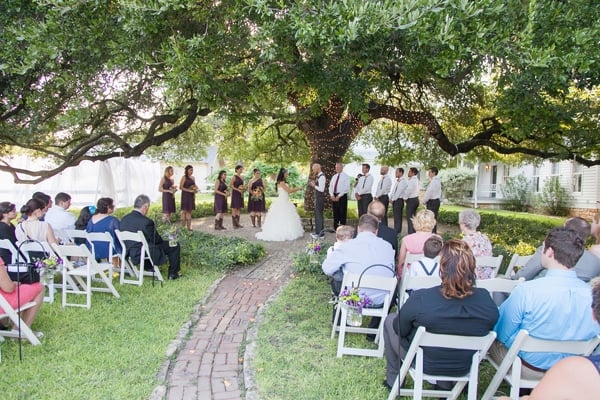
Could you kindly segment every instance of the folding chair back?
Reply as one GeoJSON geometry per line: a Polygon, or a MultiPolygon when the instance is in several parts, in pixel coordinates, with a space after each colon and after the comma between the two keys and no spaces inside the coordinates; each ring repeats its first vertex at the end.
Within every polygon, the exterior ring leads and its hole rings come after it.
{"type": "Polygon", "coordinates": [[[390,269],[390,276],[383,276],[368,274],[368,271],[361,275],[350,273],[344,273],[342,288],[346,287],[350,288],[355,287],[362,289],[373,289],[380,290],[385,293],[384,301],[381,308],[362,308],[362,316],[378,317],[381,318],[378,328],[358,327],[347,326],[348,313],[348,309],[338,303],[337,306],[332,329],[331,338],[334,338],[335,332],[339,330],[337,353],[337,357],[342,357],[343,354],[377,357],[383,357],[384,344],[382,339],[384,319],[388,314],[391,302],[394,296],[397,284],[397,279],[391,267],[380,264],[376,264],[368,268],[386,268],[390,269]],[[351,347],[345,345],[345,333],[375,334],[375,342],[378,345],[377,349],[370,349],[351,347]]]}
{"type": "Polygon", "coordinates": [[[413,262],[417,262],[418,261],[424,257],[424,253],[410,253],[410,252],[406,254],[406,255],[403,266],[403,272],[407,270],[407,269],[413,262]]]}
{"type": "Polygon", "coordinates": [[[154,265],[150,253],[150,248],[142,231],[135,232],[116,230],[115,232],[121,244],[122,250],[121,260],[122,264],[121,268],[120,281],[121,284],[132,284],[142,286],[144,276],[151,276],[162,283],[163,278],[158,266],[154,265]],[[135,265],[131,258],[126,256],[127,252],[126,242],[135,242],[140,243],[140,262],[139,267],[135,265]],[[145,269],[146,262],[150,267],[150,271],[145,269]],[[133,279],[126,278],[126,275],[130,275],[133,279]]]}
{"type": "Polygon", "coordinates": [[[465,385],[468,383],[468,400],[476,400],[477,396],[478,374],[481,361],[497,336],[493,331],[482,337],[457,335],[437,334],[427,332],[425,328],[421,326],[417,330],[398,375],[387,400],[394,400],[396,395],[405,396],[410,396],[418,400],[424,397],[433,397],[453,399],[457,399],[465,385]],[[469,372],[461,377],[438,375],[431,375],[423,373],[423,347],[437,347],[461,350],[474,350],[469,372]],[[456,382],[452,390],[423,390],[423,380],[433,380],[452,381],[456,382]],[[414,389],[401,388],[409,372],[414,380],[414,389]]]}
{"type": "Polygon", "coordinates": [[[33,262],[37,258],[50,256],[55,255],[54,251],[51,247],[48,242],[44,241],[26,240],[28,241],[17,242],[17,248],[25,258],[27,262],[33,262]]]}
{"type": "Polygon", "coordinates": [[[10,252],[11,258],[12,259],[5,259],[3,260],[5,264],[13,263],[18,262],[19,258],[19,254],[17,249],[10,240],[6,239],[0,239],[0,248],[4,249],[8,252],[10,252]]]}
{"type": "Polygon", "coordinates": [[[114,242],[112,235],[108,232],[87,232],[87,239],[91,246],[90,245],[93,257],[101,264],[104,264],[110,268],[110,276],[114,275],[113,274],[113,270],[114,266],[113,262],[115,257],[121,257],[121,255],[114,254],[115,247],[114,242]],[[108,250],[108,255],[105,262],[103,261],[98,261],[97,252],[96,248],[99,246],[107,246],[108,250]]]}
{"type": "Polygon", "coordinates": [[[409,276],[407,268],[405,270],[402,276],[399,292],[399,308],[405,303],[408,298],[407,291],[412,290],[417,290],[421,289],[430,288],[441,284],[441,278],[436,274],[429,276],[409,276]]]}
{"type": "Polygon", "coordinates": [[[517,267],[522,267],[526,265],[529,260],[534,256],[532,255],[528,255],[526,256],[517,254],[513,254],[510,261],[505,274],[508,277],[512,276],[515,273],[514,268],[517,267]]]}
{"type": "Polygon", "coordinates": [[[488,290],[493,299],[493,293],[498,292],[510,294],[515,287],[525,281],[525,279],[521,278],[517,280],[508,279],[500,277],[497,277],[489,279],[480,279],[476,281],[476,286],[479,288],[483,288],[488,290]]]}
{"type": "Polygon", "coordinates": [[[496,370],[496,372],[491,381],[482,398],[485,400],[491,400],[504,379],[511,387],[510,395],[511,399],[519,399],[519,388],[534,388],[539,382],[539,380],[529,379],[525,379],[521,377],[522,364],[521,359],[518,355],[520,351],[529,352],[543,352],[562,353],[574,355],[587,356],[591,354],[600,342],[600,335],[587,340],[575,341],[547,340],[530,337],[527,330],[520,330],[503,360],[499,365],[489,357],[487,358],[496,370]]]}
{"type": "Polygon", "coordinates": [[[106,275],[113,268],[105,265],[98,264],[88,248],[83,244],[78,246],[70,245],[60,245],[54,244],[53,247],[57,253],[63,260],[62,307],[71,306],[91,308],[91,299],[93,291],[110,293],[120,299],[120,295],[112,283],[112,275],[106,275]],[[85,304],[68,302],[68,294],[79,295],[86,295],[86,300],[85,304]],[[71,277],[75,283],[68,282],[67,277],[71,277]]]}
{"type": "Polygon", "coordinates": [[[491,277],[492,278],[496,277],[498,273],[504,256],[501,255],[497,256],[482,256],[476,257],[476,267],[487,267],[492,268],[492,272],[491,277]]]}
{"type": "Polygon", "coordinates": [[[68,237],[70,243],[77,244],[76,239],[78,239],[79,244],[87,243],[87,233],[85,230],[73,229],[68,229],[64,231],[68,237]]]}

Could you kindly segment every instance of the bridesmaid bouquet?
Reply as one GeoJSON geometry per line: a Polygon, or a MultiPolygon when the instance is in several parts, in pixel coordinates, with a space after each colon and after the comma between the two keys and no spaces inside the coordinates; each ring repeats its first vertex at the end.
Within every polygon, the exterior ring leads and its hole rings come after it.
{"type": "Polygon", "coordinates": [[[251,196],[251,200],[254,201],[262,201],[263,199],[263,192],[261,188],[262,187],[257,187],[253,190],[252,191],[251,196]]]}

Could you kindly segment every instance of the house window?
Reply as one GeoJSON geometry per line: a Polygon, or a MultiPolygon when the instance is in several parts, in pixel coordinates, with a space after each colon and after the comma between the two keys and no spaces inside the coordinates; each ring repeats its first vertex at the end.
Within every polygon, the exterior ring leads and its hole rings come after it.
{"type": "Polygon", "coordinates": [[[572,167],[572,191],[575,192],[581,192],[582,190],[582,184],[583,166],[577,162],[573,162],[572,167]]]}
{"type": "Polygon", "coordinates": [[[555,176],[559,175],[560,167],[559,163],[557,162],[552,162],[551,165],[551,175],[555,176]]]}
{"type": "Polygon", "coordinates": [[[503,183],[506,184],[510,177],[510,167],[505,165],[503,168],[503,183]]]}
{"type": "Polygon", "coordinates": [[[533,183],[533,191],[537,193],[539,193],[540,189],[540,169],[538,166],[534,166],[533,173],[532,181],[533,183]]]}

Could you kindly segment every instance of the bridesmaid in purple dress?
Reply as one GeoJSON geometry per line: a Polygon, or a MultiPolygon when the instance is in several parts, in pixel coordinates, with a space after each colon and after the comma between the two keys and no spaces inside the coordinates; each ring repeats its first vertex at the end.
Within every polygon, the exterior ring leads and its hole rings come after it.
{"type": "Polygon", "coordinates": [[[162,211],[163,215],[162,220],[164,222],[170,222],[170,218],[172,213],[176,211],[174,194],[177,190],[177,186],[174,185],[174,178],[173,180],[174,171],[172,165],[165,168],[164,174],[160,181],[158,190],[162,193],[162,211]]]}
{"type": "Polygon", "coordinates": [[[243,198],[245,189],[244,186],[244,181],[241,175],[243,171],[243,166],[237,165],[235,168],[235,174],[232,178],[230,182],[231,196],[231,200],[232,220],[234,228],[243,228],[240,223],[240,218],[241,210],[244,206],[244,198],[243,198]]]}
{"type": "Polygon", "coordinates": [[[180,181],[180,188],[182,192],[181,199],[181,214],[182,226],[191,231],[191,226],[192,212],[195,208],[195,193],[199,190],[195,183],[195,179],[193,175],[193,167],[190,165],[185,166],[184,175],[180,181]]]}
{"type": "Polygon", "coordinates": [[[249,185],[248,209],[251,219],[253,227],[256,227],[256,222],[259,228],[262,226],[262,217],[266,210],[265,207],[265,202],[264,185],[261,176],[261,171],[255,168],[253,171],[253,178],[249,182],[248,187],[249,185]]]}
{"type": "Polygon", "coordinates": [[[226,229],[223,225],[223,214],[227,212],[227,196],[229,195],[228,188],[226,181],[226,171],[220,171],[216,182],[214,188],[214,201],[215,223],[215,230],[221,230],[226,229]]]}

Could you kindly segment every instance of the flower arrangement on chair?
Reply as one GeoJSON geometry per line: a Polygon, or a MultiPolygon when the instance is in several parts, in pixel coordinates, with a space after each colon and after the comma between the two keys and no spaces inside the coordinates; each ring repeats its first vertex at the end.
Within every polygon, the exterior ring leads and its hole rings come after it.
{"type": "Polygon", "coordinates": [[[179,228],[175,225],[170,225],[167,230],[167,235],[170,247],[176,247],[178,242],[178,240],[179,228]]]}
{"type": "Polygon", "coordinates": [[[50,256],[42,259],[38,259],[34,262],[34,266],[38,271],[40,275],[40,278],[43,283],[49,283],[53,282],[54,278],[54,273],[62,268],[63,260],[54,256],[50,256]]]}
{"type": "Polygon", "coordinates": [[[309,256],[310,262],[313,263],[318,263],[319,261],[319,256],[318,258],[319,253],[322,248],[322,245],[319,237],[313,237],[309,243],[308,243],[306,248],[306,252],[309,256]]]}
{"type": "Polygon", "coordinates": [[[364,292],[360,293],[358,287],[353,287],[349,289],[346,286],[340,293],[338,297],[338,303],[347,308],[347,319],[346,324],[348,325],[357,327],[362,325],[362,309],[372,304],[371,300],[364,292]]]}

